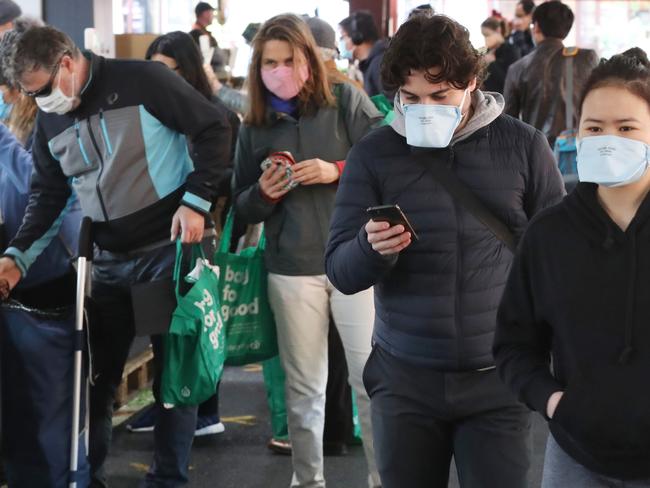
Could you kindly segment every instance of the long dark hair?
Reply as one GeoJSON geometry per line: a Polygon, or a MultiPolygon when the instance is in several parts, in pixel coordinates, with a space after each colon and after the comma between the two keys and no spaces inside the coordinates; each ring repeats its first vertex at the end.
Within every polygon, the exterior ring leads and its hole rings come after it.
{"type": "Polygon", "coordinates": [[[160,54],[174,59],[177,64],[179,74],[191,85],[208,99],[213,99],[213,93],[204,70],[201,52],[191,36],[185,32],[179,31],[174,31],[158,37],[150,45],[146,53],[146,59],[149,60],[156,54],[160,54]]]}

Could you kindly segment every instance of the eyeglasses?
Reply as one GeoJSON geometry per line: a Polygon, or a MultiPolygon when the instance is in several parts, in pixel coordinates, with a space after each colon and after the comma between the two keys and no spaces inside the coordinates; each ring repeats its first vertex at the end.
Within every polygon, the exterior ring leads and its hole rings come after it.
{"type": "Polygon", "coordinates": [[[56,65],[49,79],[48,83],[41,88],[37,90],[33,91],[26,91],[21,87],[22,93],[26,96],[34,98],[38,97],[42,97],[50,95],[52,91],[54,81],[58,73],[62,60],[64,56],[68,55],[68,53],[64,53],[56,64],[56,65]]]}

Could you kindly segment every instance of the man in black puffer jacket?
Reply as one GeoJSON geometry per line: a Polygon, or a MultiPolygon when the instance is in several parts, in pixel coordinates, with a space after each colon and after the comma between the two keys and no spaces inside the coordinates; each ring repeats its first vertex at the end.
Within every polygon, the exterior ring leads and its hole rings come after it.
{"type": "Polygon", "coordinates": [[[384,488],[447,487],[450,459],[454,455],[462,487],[527,487],[529,413],[497,378],[491,350],[496,323],[496,312],[513,258],[512,252],[435,180],[429,165],[444,164],[519,238],[531,218],[540,210],[561,200],[565,190],[547,141],[541,132],[502,113],[503,97],[475,90],[482,77],[481,63],[465,28],[445,16],[417,17],[401,26],[385,56],[382,74],[385,86],[400,90],[395,102],[396,118],[391,126],[374,130],[351,149],[339,187],[326,256],[327,276],[340,291],[352,294],[374,285],[376,308],[374,347],[364,373],[364,382],[370,396],[378,466],[384,488]],[[367,220],[366,207],[398,203],[420,238],[416,241],[403,226],[367,220]]]}

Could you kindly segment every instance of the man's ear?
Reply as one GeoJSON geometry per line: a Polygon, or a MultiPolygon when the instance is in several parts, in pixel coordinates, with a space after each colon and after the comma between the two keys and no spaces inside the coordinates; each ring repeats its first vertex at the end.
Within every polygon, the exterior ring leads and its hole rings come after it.
{"type": "Polygon", "coordinates": [[[61,59],[60,64],[60,68],[64,68],[68,70],[68,71],[72,71],[72,67],[74,63],[74,60],[72,56],[68,54],[65,54],[61,59]]]}

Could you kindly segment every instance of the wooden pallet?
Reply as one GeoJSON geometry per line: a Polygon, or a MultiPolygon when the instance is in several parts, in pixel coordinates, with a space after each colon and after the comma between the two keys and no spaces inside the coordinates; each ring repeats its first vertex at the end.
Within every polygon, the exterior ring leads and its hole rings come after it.
{"type": "Polygon", "coordinates": [[[154,370],[153,365],[153,352],[150,346],[145,351],[128,360],[125,366],[122,377],[122,381],[116,393],[115,406],[117,409],[125,404],[140,390],[148,386],[153,379],[154,370]]]}

